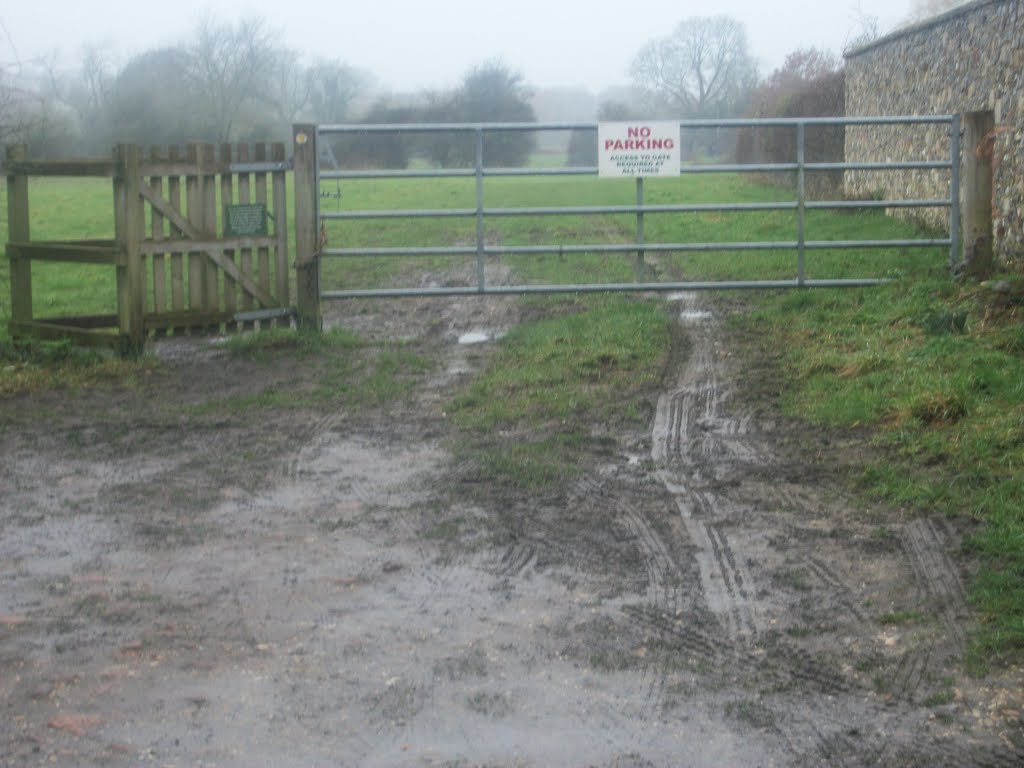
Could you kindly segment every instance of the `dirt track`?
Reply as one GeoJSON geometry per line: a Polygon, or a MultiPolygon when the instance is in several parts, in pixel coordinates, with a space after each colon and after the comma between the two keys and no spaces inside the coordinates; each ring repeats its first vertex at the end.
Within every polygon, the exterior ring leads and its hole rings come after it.
{"type": "Polygon", "coordinates": [[[471,464],[454,464],[445,448],[445,404],[457,382],[484,363],[490,344],[459,345],[459,334],[479,328],[500,333],[518,320],[514,300],[345,305],[332,318],[371,338],[406,334],[415,348],[444,361],[416,398],[385,413],[275,411],[265,419],[205,416],[185,406],[302,380],[293,360],[259,364],[231,359],[202,341],[160,344],[168,368],[134,392],[55,393],[0,402],[0,761],[3,765],[412,766],[1017,766],[1023,763],[1021,670],[1003,669],[980,681],[963,674],[960,661],[970,620],[957,526],[942,518],[901,519],[889,510],[856,508],[840,491],[844,460],[863,447],[786,422],[774,412],[767,368],[721,331],[720,310],[685,297],[671,308],[687,332],[661,393],[652,393],[650,433],[620,436],[618,450],[572,486],[543,498],[487,493],[471,464]]]}

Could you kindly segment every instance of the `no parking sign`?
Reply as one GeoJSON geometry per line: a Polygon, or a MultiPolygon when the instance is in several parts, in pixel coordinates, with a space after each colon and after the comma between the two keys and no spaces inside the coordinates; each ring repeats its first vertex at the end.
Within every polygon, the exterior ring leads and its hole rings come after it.
{"type": "Polygon", "coordinates": [[[628,122],[600,123],[598,127],[599,161],[599,175],[605,177],[678,176],[680,168],[680,155],[679,144],[680,130],[678,122],[659,121],[655,122],[628,122]]]}

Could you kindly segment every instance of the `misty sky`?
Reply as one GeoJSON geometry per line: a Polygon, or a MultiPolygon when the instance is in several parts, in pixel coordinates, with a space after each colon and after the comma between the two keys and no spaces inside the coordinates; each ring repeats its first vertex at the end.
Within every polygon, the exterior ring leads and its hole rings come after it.
{"type": "Polygon", "coordinates": [[[846,41],[859,31],[858,13],[875,17],[884,33],[908,16],[911,0],[718,0],[714,4],[675,0],[586,0],[344,0],[289,3],[276,0],[174,0],[168,3],[147,3],[133,0],[11,0],[0,7],[0,63],[8,64],[56,54],[61,69],[71,69],[85,44],[108,45],[113,63],[121,63],[143,50],[184,41],[201,14],[208,10],[221,22],[248,16],[260,16],[281,35],[282,43],[310,57],[336,58],[374,73],[382,90],[406,91],[454,86],[470,67],[496,57],[523,74],[530,86],[583,85],[595,91],[628,82],[629,61],[646,41],[667,34],[683,17],[724,13],[745,22],[751,49],[764,75],[782,63],[785,54],[799,47],[815,46],[840,53],[846,41]]]}

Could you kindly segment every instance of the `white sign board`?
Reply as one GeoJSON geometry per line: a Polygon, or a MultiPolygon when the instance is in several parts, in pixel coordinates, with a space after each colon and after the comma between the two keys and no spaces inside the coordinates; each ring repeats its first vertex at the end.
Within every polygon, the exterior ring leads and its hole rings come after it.
{"type": "Polygon", "coordinates": [[[599,123],[598,130],[599,175],[605,177],[678,176],[680,171],[680,128],[678,122],[635,122],[599,123]]]}

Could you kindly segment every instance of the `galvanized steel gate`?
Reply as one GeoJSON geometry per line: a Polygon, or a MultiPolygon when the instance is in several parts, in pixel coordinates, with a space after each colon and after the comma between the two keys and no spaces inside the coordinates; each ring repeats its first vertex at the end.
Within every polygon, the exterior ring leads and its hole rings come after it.
{"type": "MultiPolygon", "coordinates": [[[[631,205],[496,207],[487,206],[487,182],[495,178],[598,175],[597,167],[504,168],[487,166],[484,137],[492,133],[597,131],[597,124],[554,123],[337,125],[296,127],[297,153],[304,144],[308,158],[315,160],[315,194],[307,197],[307,207],[314,202],[318,238],[312,260],[360,257],[404,257],[454,255],[475,259],[475,282],[471,285],[394,288],[386,286],[355,290],[319,290],[320,299],[379,297],[633,291],[668,291],[718,289],[863,286],[882,282],[878,277],[809,280],[806,270],[809,253],[829,249],[948,248],[951,266],[958,262],[960,209],[960,121],[958,116],[919,116],[911,117],[819,118],[706,121],[680,121],[680,130],[790,127],[796,131],[795,163],[683,164],[680,174],[745,173],[796,174],[795,198],[773,202],[698,204],[685,202],[653,205],[645,202],[644,179],[636,178],[636,203],[631,205]],[[490,258],[514,254],[556,255],[562,259],[585,253],[622,254],[709,252],[792,251],[792,279],[694,282],[648,282],[521,285],[487,284],[485,265],[490,258]],[[475,144],[475,162],[468,168],[407,167],[399,169],[323,168],[317,147],[338,136],[375,136],[383,135],[468,134],[475,144]],[[819,126],[887,126],[894,130],[913,125],[945,128],[949,136],[942,156],[913,161],[843,162],[807,162],[805,149],[807,128],[819,126]],[[749,211],[796,212],[796,226],[791,240],[766,242],[652,242],[645,240],[645,218],[653,215],[749,211]],[[888,240],[820,240],[807,237],[807,211],[822,209],[909,209],[914,208],[948,208],[949,237],[888,240]],[[475,179],[475,207],[344,210],[345,194],[338,194],[337,210],[322,210],[321,195],[334,196],[329,187],[363,180],[426,179],[475,179]],[[562,243],[507,245],[488,243],[484,235],[487,221],[511,217],[602,216],[620,214],[636,216],[632,242],[562,243]],[[932,199],[811,200],[806,193],[807,174],[820,171],[923,172],[949,174],[949,196],[932,199]],[[392,222],[431,219],[467,219],[475,221],[475,243],[405,247],[346,247],[344,243],[326,243],[326,224],[332,221],[376,221],[383,227],[392,222]]],[[[303,255],[299,246],[300,280],[303,255]]]]}

